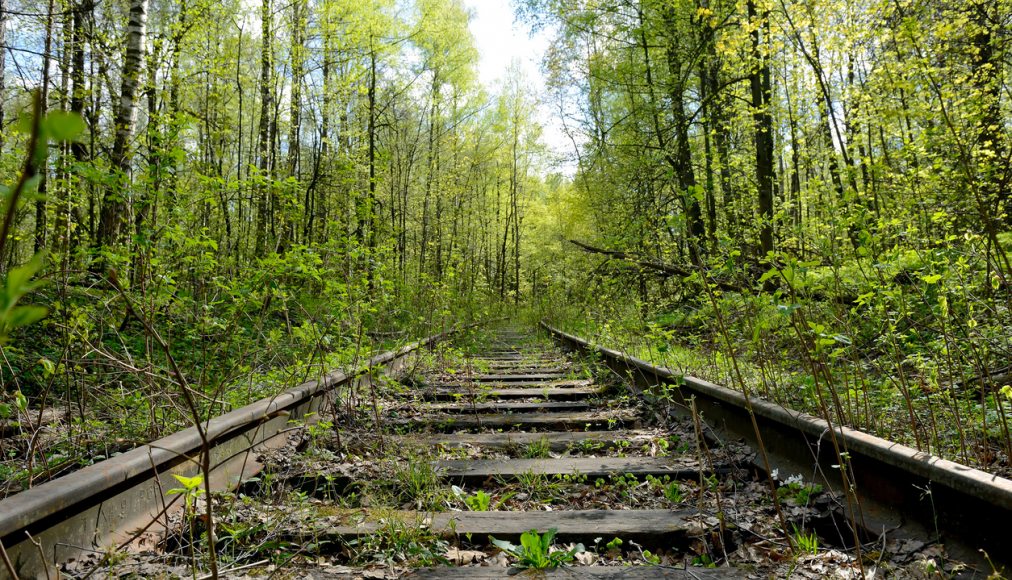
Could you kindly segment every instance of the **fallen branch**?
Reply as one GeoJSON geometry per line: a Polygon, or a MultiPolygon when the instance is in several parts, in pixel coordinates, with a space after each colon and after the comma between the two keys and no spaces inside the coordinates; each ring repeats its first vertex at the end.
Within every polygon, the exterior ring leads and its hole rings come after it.
{"type": "MultiPolygon", "coordinates": [[[[570,238],[568,241],[584,251],[608,256],[612,258],[633,263],[641,267],[676,276],[688,277],[694,274],[696,270],[654,260],[644,258],[621,251],[598,248],[570,238]]],[[[724,280],[713,278],[707,275],[708,282],[715,284],[717,288],[727,291],[741,292],[747,289],[747,287],[724,280]]]]}
{"type": "Polygon", "coordinates": [[[952,382],[952,389],[958,392],[961,392],[973,389],[975,393],[984,392],[993,392],[998,391],[1001,387],[1012,384],[1012,366],[1005,366],[991,372],[975,376],[959,381],[952,382]]]}
{"type": "MultiPolygon", "coordinates": [[[[697,270],[641,257],[636,255],[621,251],[603,249],[575,240],[567,240],[586,252],[604,255],[635,264],[642,268],[650,269],[668,275],[688,277],[697,272],[697,270]]],[[[754,290],[750,285],[740,284],[724,279],[714,277],[708,270],[703,270],[708,282],[721,290],[735,292],[749,292],[754,290]]],[[[839,296],[829,295],[817,290],[807,293],[808,297],[813,299],[834,302],[847,306],[854,306],[857,301],[856,297],[850,296],[839,296]]]]}

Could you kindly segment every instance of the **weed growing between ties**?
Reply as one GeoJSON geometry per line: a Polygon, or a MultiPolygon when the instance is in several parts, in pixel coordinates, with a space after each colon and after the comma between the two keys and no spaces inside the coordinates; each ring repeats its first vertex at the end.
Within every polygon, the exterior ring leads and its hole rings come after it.
{"type": "Polygon", "coordinates": [[[537,530],[530,530],[521,534],[519,546],[509,542],[496,539],[490,536],[490,542],[495,546],[515,558],[513,566],[519,569],[531,569],[538,570],[553,569],[573,562],[577,554],[582,554],[585,550],[583,544],[578,543],[567,549],[563,549],[554,545],[554,540],[557,533],[557,529],[551,529],[540,535],[537,530]]]}

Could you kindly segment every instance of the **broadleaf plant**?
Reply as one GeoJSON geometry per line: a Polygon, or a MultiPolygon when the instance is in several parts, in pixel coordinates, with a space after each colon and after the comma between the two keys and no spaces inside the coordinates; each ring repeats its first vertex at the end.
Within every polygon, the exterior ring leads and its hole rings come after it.
{"type": "Polygon", "coordinates": [[[489,536],[490,542],[497,547],[517,558],[515,567],[521,569],[553,569],[572,562],[576,555],[585,551],[583,544],[579,542],[567,550],[551,550],[554,539],[557,533],[557,529],[553,528],[542,534],[533,529],[523,533],[520,538],[520,545],[515,545],[507,541],[489,536]]]}

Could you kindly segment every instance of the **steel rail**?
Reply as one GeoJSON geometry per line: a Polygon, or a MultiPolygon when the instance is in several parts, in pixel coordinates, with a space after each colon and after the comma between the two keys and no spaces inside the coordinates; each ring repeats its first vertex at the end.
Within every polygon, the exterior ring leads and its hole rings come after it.
{"type": "MultiPolygon", "coordinates": [[[[165,531],[161,522],[170,510],[180,508],[179,495],[169,495],[167,491],[180,485],[173,475],[190,476],[200,473],[199,460],[203,445],[196,426],[188,428],[17,494],[0,501],[0,540],[21,579],[57,577],[55,570],[64,563],[88,553],[105,552],[147,530],[138,537],[151,539],[150,533],[165,531]]],[[[262,449],[283,444],[291,422],[305,419],[323,408],[338,386],[368,384],[376,370],[391,374],[403,368],[408,356],[447,337],[458,330],[451,329],[395,350],[372,356],[363,366],[351,371],[336,371],[209,420],[203,425],[210,446],[211,482],[214,489],[232,488],[260,471],[255,455],[262,449]]],[[[7,578],[10,572],[0,564],[0,578],[7,578]]]]}
{"type": "MultiPolygon", "coordinates": [[[[862,509],[857,520],[867,535],[900,535],[924,541],[941,541],[951,555],[986,566],[978,550],[985,549],[995,562],[1012,563],[1012,555],[1008,554],[1009,524],[1012,519],[1012,481],[848,427],[833,426],[842,450],[849,455],[853,479],[862,509]]],[[[757,439],[749,416],[753,412],[773,468],[784,474],[800,473],[810,480],[814,478],[833,490],[840,493],[839,461],[829,439],[830,425],[820,418],[752,397],[750,406],[741,392],[667,369],[565,332],[542,322],[541,326],[559,342],[584,353],[599,355],[607,366],[645,388],[662,384],[679,385],[672,391],[682,413],[692,398],[707,424],[723,437],[742,438],[754,445],[757,439]]]]}

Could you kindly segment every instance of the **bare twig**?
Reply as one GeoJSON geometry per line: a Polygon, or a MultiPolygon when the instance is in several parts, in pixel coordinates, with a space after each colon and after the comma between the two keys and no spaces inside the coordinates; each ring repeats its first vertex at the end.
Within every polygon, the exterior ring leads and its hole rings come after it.
{"type": "Polygon", "coordinates": [[[186,405],[191,413],[193,422],[201,441],[201,470],[204,477],[205,497],[207,504],[207,521],[208,529],[207,533],[209,553],[209,564],[213,579],[218,577],[215,530],[213,518],[212,499],[212,492],[210,478],[210,444],[207,437],[206,428],[201,419],[201,415],[191,388],[172,354],[169,346],[152,325],[150,321],[135,308],[132,301],[119,284],[115,271],[110,271],[108,279],[110,283],[124,301],[128,310],[144,327],[149,336],[156,341],[168,361],[184,399],[186,405]]]}
{"type": "Polygon", "coordinates": [[[0,543],[0,557],[2,557],[5,566],[9,573],[10,573],[13,580],[20,580],[7,553],[1,541],[0,543]]]}
{"type": "Polygon", "coordinates": [[[30,542],[34,545],[39,553],[40,560],[43,564],[43,569],[44,569],[47,580],[51,579],[49,571],[49,567],[46,562],[45,555],[43,548],[40,542],[35,539],[31,534],[26,531],[25,534],[30,542]]]}

